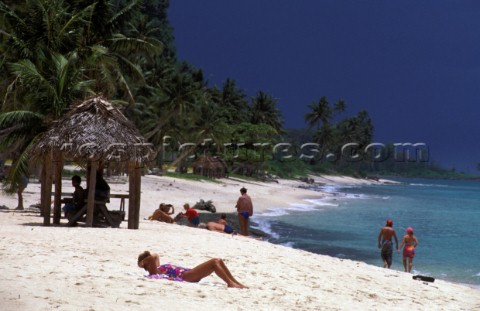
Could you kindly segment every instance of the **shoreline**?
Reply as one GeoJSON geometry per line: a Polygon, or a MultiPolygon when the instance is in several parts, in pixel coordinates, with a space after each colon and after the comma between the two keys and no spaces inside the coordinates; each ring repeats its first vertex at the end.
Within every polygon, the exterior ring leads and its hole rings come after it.
{"type": "MultiPolygon", "coordinates": [[[[254,227],[254,230],[251,230],[252,235],[263,238],[265,242],[297,250],[308,252],[314,254],[336,258],[344,260],[349,260],[361,262],[367,265],[374,267],[380,267],[382,266],[380,258],[378,260],[378,264],[364,261],[362,260],[345,257],[338,256],[323,252],[310,251],[299,247],[295,247],[296,242],[276,242],[271,239],[277,239],[283,237],[278,232],[266,231],[261,228],[254,227]]],[[[435,276],[435,280],[441,280],[445,282],[466,286],[471,288],[480,290],[480,284],[476,284],[466,283],[458,280],[439,277],[440,276],[435,276]]],[[[432,273],[423,273],[420,271],[416,272],[412,272],[411,275],[421,274],[427,276],[434,276],[430,274],[432,273]]],[[[403,272],[403,267],[396,267],[388,270],[394,271],[403,272]]],[[[308,210],[302,211],[297,209],[296,212],[309,212],[312,210],[308,210]]],[[[234,216],[236,214],[227,214],[227,218],[230,219],[229,215],[230,216],[234,216]]]]}
{"type": "MultiPolygon", "coordinates": [[[[409,309],[413,310],[442,308],[446,310],[471,309],[480,308],[479,289],[439,280],[429,284],[412,280],[412,274],[382,268],[357,261],[326,256],[267,242],[182,226],[144,220],[162,202],[171,203],[178,208],[181,203],[212,199],[217,209],[216,217],[223,212],[232,212],[240,186],[239,182],[220,184],[175,180],[171,178],[142,177],[142,204],[139,230],[126,230],[125,221],[119,229],[105,228],[66,227],[64,218],[61,226],[44,227],[37,208],[23,211],[0,210],[0,258],[3,264],[0,270],[3,277],[0,288],[0,304],[11,310],[43,310],[53,308],[65,310],[122,310],[158,308],[159,302],[164,310],[188,309],[201,310],[220,308],[227,310],[272,310],[304,309],[342,310],[354,308],[378,309],[395,302],[394,310],[409,309]],[[145,250],[159,252],[163,263],[169,262],[188,267],[192,267],[212,257],[222,257],[234,276],[251,288],[244,290],[228,289],[217,276],[209,276],[200,284],[147,279],[136,265],[136,255],[145,250]]],[[[293,181],[282,181],[278,184],[255,183],[246,185],[260,212],[278,205],[285,206],[300,201],[306,193],[318,198],[320,194],[296,188],[300,183],[293,181]]],[[[33,183],[26,190],[26,207],[40,199],[33,183]]],[[[16,198],[2,195],[3,204],[13,208],[16,198]]],[[[113,192],[123,191],[123,184],[112,184],[113,192]]],[[[113,209],[118,202],[112,201],[108,208],[113,209]]]]}
{"type": "MultiPolygon", "coordinates": [[[[298,208],[284,208],[287,213],[282,213],[280,208],[278,215],[272,216],[287,217],[287,220],[263,220],[268,223],[266,227],[270,229],[272,225],[285,221],[289,224],[288,215],[292,213],[313,212],[316,210],[330,210],[338,206],[342,205],[342,201],[352,205],[359,204],[360,200],[369,199],[369,200],[388,199],[388,197],[379,197],[375,194],[365,194],[365,192],[349,192],[349,188],[359,188],[357,187],[351,187],[347,184],[341,185],[326,186],[331,188],[328,192],[334,196],[321,198],[317,200],[326,204],[317,205],[312,201],[312,207],[298,208]],[[330,203],[335,206],[330,207],[330,203]]],[[[343,258],[360,261],[373,266],[381,266],[380,260],[378,263],[370,258],[362,259],[356,259],[358,257],[353,246],[354,252],[345,254],[340,252],[334,254],[327,249],[323,245],[317,248],[310,248],[307,243],[311,243],[308,237],[302,236],[301,234],[294,239],[289,241],[286,230],[279,229],[280,231],[273,231],[271,230],[265,231],[269,237],[274,237],[269,242],[294,248],[312,252],[316,254],[331,256],[337,258],[343,258]],[[298,246],[299,245],[307,245],[306,247],[298,246]],[[278,241],[279,239],[284,241],[278,241]]],[[[458,275],[458,271],[454,270],[446,272],[448,268],[460,269],[461,267],[456,266],[451,262],[444,265],[444,269],[436,270],[428,269],[428,264],[424,262],[422,267],[418,270],[414,269],[413,274],[417,274],[433,276],[444,281],[467,286],[478,289],[480,289],[480,285],[477,278],[480,274],[458,275]]],[[[402,272],[403,268],[400,260],[400,266],[394,266],[394,270],[402,272]]],[[[319,186],[316,191],[322,191],[324,186],[319,186]]],[[[398,185],[403,185],[403,182],[394,182],[398,185]]],[[[403,235],[399,234],[399,243],[403,235]]],[[[413,186],[418,186],[418,184],[410,184],[413,186]]],[[[428,184],[427,186],[437,186],[428,184]]],[[[323,235],[319,235],[320,240],[323,235]]],[[[292,218],[289,220],[293,222],[292,218]]]]}

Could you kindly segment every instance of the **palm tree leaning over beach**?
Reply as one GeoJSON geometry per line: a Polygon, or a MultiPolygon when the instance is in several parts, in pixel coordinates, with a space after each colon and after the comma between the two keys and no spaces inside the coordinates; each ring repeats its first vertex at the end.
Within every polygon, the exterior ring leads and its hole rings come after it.
{"type": "Polygon", "coordinates": [[[50,124],[64,114],[72,102],[95,92],[100,92],[108,96],[123,96],[129,104],[134,104],[133,92],[128,81],[135,76],[139,82],[142,74],[133,60],[138,53],[152,53],[160,48],[150,41],[128,37],[128,22],[139,9],[139,1],[134,1],[122,8],[114,7],[115,1],[76,1],[72,4],[59,0],[33,0],[20,5],[0,2],[1,45],[0,50],[3,60],[0,64],[2,86],[1,90],[2,102],[0,117],[0,146],[2,150],[16,151],[18,155],[7,180],[9,190],[15,190],[14,180],[21,174],[25,173],[28,147],[35,138],[46,130],[50,124]]]}

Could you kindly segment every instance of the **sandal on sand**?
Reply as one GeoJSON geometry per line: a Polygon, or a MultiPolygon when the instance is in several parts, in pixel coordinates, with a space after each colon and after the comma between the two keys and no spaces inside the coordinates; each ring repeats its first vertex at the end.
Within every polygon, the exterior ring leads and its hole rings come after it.
{"type": "Polygon", "coordinates": [[[435,280],[435,278],[427,276],[417,275],[416,275],[412,277],[415,280],[419,280],[427,282],[434,282],[435,280]]]}

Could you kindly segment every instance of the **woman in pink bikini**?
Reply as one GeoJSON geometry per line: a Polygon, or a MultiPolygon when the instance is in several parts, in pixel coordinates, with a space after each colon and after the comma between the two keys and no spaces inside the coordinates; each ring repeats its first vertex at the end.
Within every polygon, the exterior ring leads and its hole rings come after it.
{"type": "Polygon", "coordinates": [[[415,255],[415,249],[418,245],[418,241],[414,234],[413,235],[413,230],[411,227],[407,228],[406,233],[403,238],[400,245],[400,250],[404,245],[403,254],[403,263],[405,271],[406,273],[407,271],[407,257],[408,259],[408,272],[411,272],[413,259],[415,255]]]}
{"type": "Polygon", "coordinates": [[[168,264],[160,265],[159,254],[152,254],[148,251],[145,251],[138,256],[138,261],[137,263],[139,267],[144,269],[152,275],[161,274],[168,275],[169,279],[180,281],[193,282],[198,282],[202,279],[214,273],[220,277],[221,279],[225,281],[228,287],[237,288],[247,288],[233,277],[229,270],[226,266],[222,259],[216,258],[211,259],[191,269],[168,264]]]}

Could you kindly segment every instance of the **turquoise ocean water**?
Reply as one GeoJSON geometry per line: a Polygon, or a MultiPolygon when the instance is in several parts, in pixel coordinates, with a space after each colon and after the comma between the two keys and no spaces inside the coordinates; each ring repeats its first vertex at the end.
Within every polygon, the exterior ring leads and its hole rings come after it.
{"type": "MultiPolygon", "coordinates": [[[[392,219],[400,242],[407,227],[413,227],[419,242],[413,264],[413,273],[422,274],[449,281],[480,286],[480,182],[470,181],[450,181],[410,179],[398,179],[402,184],[395,185],[327,186],[316,188],[320,191],[327,191],[336,195],[330,199],[312,199],[303,201],[283,209],[277,209],[255,215],[252,221],[254,227],[268,233],[270,242],[280,244],[321,254],[361,261],[378,266],[383,266],[377,243],[378,234],[387,219],[392,219]]],[[[394,252],[392,269],[403,271],[401,254],[394,252]]]]}

